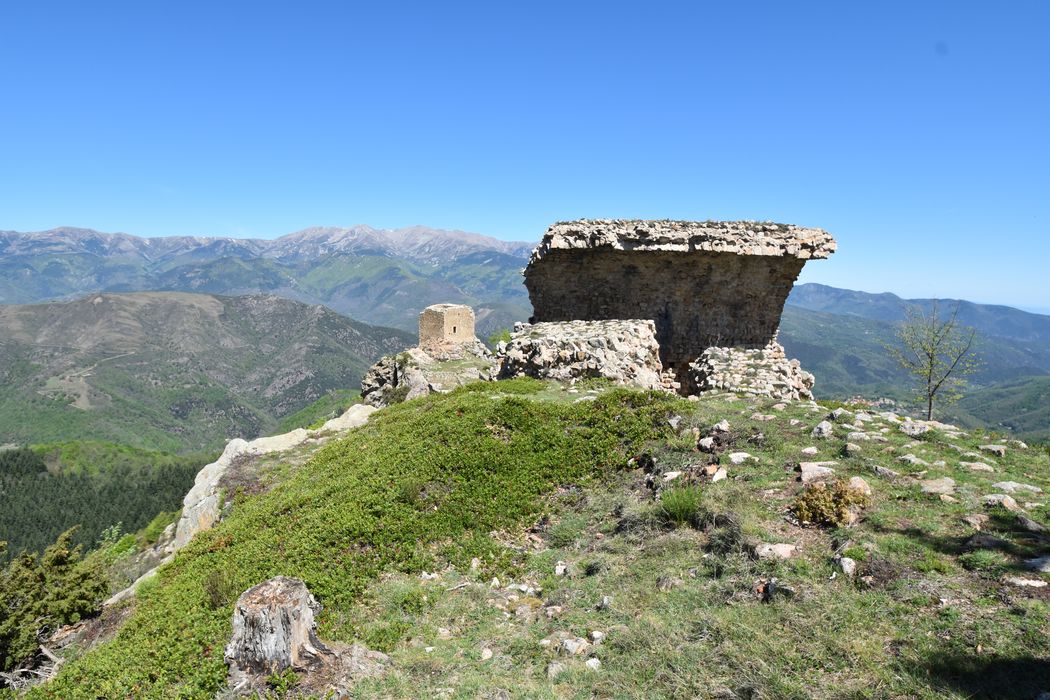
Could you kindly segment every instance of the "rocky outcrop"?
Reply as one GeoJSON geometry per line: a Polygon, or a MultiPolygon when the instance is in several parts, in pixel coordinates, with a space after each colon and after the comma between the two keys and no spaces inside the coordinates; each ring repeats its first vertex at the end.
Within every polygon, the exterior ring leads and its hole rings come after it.
{"type": "Polygon", "coordinates": [[[774,341],[763,348],[755,349],[713,347],[706,349],[697,360],[689,365],[689,384],[698,391],[723,391],[748,394],[783,400],[813,399],[814,375],[802,370],[798,360],[788,359],[782,346],[774,341]]]}
{"type": "Polygon", "coordinates": [[[647,320],[608,320],[604,321],[579,321],[518,324],[509,342],[501,343],[497,348],[500,378],[526,376],[570,382],[586,378],[604,378],[620,384],[649,389],[661,389],[661,366],[654,322],[647,320]]]}
{"type": "Polygon", "coordinates": [[[105,606],[111,606],[132,596],[142,583],[157,574],[157,567],[170,561],[176,552],[190,542],[196,533],[213,528],[221,518],[229,494],[223,493],[222,482],[232,469],[247,458],[289,451],[308,442],[320,443],[335,434],[358,427],[366,423],[370,415],[377,409],[373,406],[358,404],[351,407],[341,415],[328,421],[316,430],[298,429],[281,435],[258,438],[251,441],[236,439],[229,442],[219,458],[201,469],[196,476],[194,484],[184,498],[182,513],[178,521],[164,531],[155,546],[135,556],[152,566],[130,585],[105,601],[105,606]]]}
{"type": "Polygon", "coordinates": [[[673,370],[688,392],[688,367],[709,347],[765,348],[776,336],[784,302],[806,260],[828,257],[837,247],[831,236],[822,230],[775,223],[602,220],[586,220],[553,224],[533,253],[524,274],[534,311],[533,322],[623,319],[647,319],[654,320],[663,368],[673,370]]]}
{"type": "Polygon", "coordinates": [[[301,675],[296,684],[299,694],[321,697],[345,697],[350,686],[360,678],[380,673],[390,659],[384,654],[368,650],[358,644],[345,648],[323,644],[316,634],[316,616],[322,609],[302,580],[279,576],[246,590],[236,601],[232,622],[232,635],[223,655],[229,666],[229,689],[225,697],[254,695],[267,690],[267,677],[291,669],[301,675]]]}
{"type": "Polygon", "coordinates": [[[417,347],[398,354],[383,357],[367,371],[361,383],[363,400],[371,406],[381,407],[427,395],[433,392],[445,392],[467,383],[488,379],[495,363],[489,350],[477,340],[443,347],[437,357],[417,347]]]}

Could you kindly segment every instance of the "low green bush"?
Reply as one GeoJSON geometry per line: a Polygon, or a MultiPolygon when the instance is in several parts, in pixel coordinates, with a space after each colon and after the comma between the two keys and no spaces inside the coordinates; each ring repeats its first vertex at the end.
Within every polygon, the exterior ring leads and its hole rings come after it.
{"type": "Polygon", "coordinates": [[[865,507],[868,503],[868,498],[862,493],[849,487],[846,481],[839,479],[830,484],[820,483],[808,485],[797,497],[791,510],[801,523],[819,526],[840,527],[849,524],[852,520],[851,508],[856,507],[865,507]]]}

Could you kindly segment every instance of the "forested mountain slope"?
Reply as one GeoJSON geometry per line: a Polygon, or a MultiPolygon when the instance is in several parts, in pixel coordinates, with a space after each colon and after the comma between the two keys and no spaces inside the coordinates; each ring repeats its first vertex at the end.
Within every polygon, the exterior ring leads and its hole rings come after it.
{"type": "Polygon", "coordinates": [[[376,358],[413,344],[415,336],[402,331],[365,325],[320,306],[311,306],[273,296],[223,297],[199,294],[150,292],[126,294],[97,294],[68,302],[0,307],[0,444],[38,443],[89,437],[150,449],[185,451],[221,448],[227,439],[267,434],[282,419],[334,390],[356,389],[364,371],[376,358]]]}

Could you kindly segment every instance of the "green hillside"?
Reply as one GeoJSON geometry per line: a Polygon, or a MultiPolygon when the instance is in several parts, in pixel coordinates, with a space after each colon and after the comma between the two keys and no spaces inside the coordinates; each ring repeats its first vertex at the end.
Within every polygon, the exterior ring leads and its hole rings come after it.
{"type": "MultiPolygon", "coordinates": [[[[229,636],[233,602],[241,591],[277,574],[302,578],[322,604],[319,633],[324,640],[361,641],[392,654],[392,667],[382,676],[354,686],[351,697],[741,697],[1030,698],[1050,684],[1050,607],[1038,590],[1005,583],[1004,576],[1047,577],[1024,571],[1022,560],[1047,551],[1012,512],[991,508],[982,545],[962,517],[983,510],[979,501],[994,480],[1012,479],[1050,490],[1050,453],[1008,448],[991,475],[962,468],[956,448],[973,450],[981,438],[930,433],[917,443],[880,418],[866,416],[863,430],[886,439],[843,457],[849,427],[843,421],[824,442],[809,433],[828,412],[797,404],[777,413],[765,402],[703,398],[697,402],[620,390],[602,391],[591,402],[535,381],[483,383],[383,409],[364,427],[324,447],[301,467],[281,467],[271,491],[241,498],[221,525],[199,536],[142,589],[114,639],[67,661],[54,681],[31,690],[27,697],[212,698],[227,683],[222,651],[229,636]],[[787,517],[807,493],[792,471],[804,446],[815,444],[817,460],[834,460],[837,475],[865,477],[873,492],[852,528],[805,527],[787,517]],[[719,460],[730,478],[712,484],[700,476],[708,457],[697,451],[697,439],[723,418],[731,425],[719,460]],[[794,543],[798,553],[783,561],[754,555],[760,543],[794,543]],[[951,475],[953,498],[922,492],[922,480],[951,475]],[[575,643],[586,655],[566,654],[562,640],[592,638],[596,629],[604,641],[575,643]],[[843,553],[857,563],[856,579],[840,572],[833,556],[843,553]],[[763,603],[763,586],[775,578],[780,593],[763,603]],[[895,479],[875,475],[873,463],[900,471],[895,479]],[[899,460],[906,452],[929,463],[921,468],[899,460]],[[747,451],[751,458],[731,464],[729,450],[747,451]],[[583,664],[588,656],[601,663],[598,672],[583,664]],[[666,485],[658,501],[648,484],[666,485]],[[421,580],[421,571],[440,572],[436,580],[421,580]]],[[[1037,526],[1050,520],[1046,506],[1025,506],[1037,526]]],[[[295,691],[295,676],[280,681],[295,691]]]]}
{"type": "Polygon", "coordinates": [[[70,302],[0,307],[0,445],[51,442],[91,438],[147,449],[177,452],[219,449],[232,437],[249,438],[273,432],[280,421],[334,391],[355,389],[370,364],[384,354],[399,351],[416,340],[414,334],[359,323],[329,310],[275,297],[217,297],[201,294],[153,293],[95,295],[70,302]]]}

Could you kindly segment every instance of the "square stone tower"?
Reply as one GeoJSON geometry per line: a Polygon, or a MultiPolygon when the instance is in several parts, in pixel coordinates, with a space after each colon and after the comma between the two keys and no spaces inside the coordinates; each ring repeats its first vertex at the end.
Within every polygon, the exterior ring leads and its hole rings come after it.
{"type": "Polygon", "coordinates": [[[426,307],[419,316],[419,347],[425,351],[446,349],[460,344],[476,342],[475,333],[475,318],[473,310],[469,306],[453,304],[439,304],[426,307]]]}

